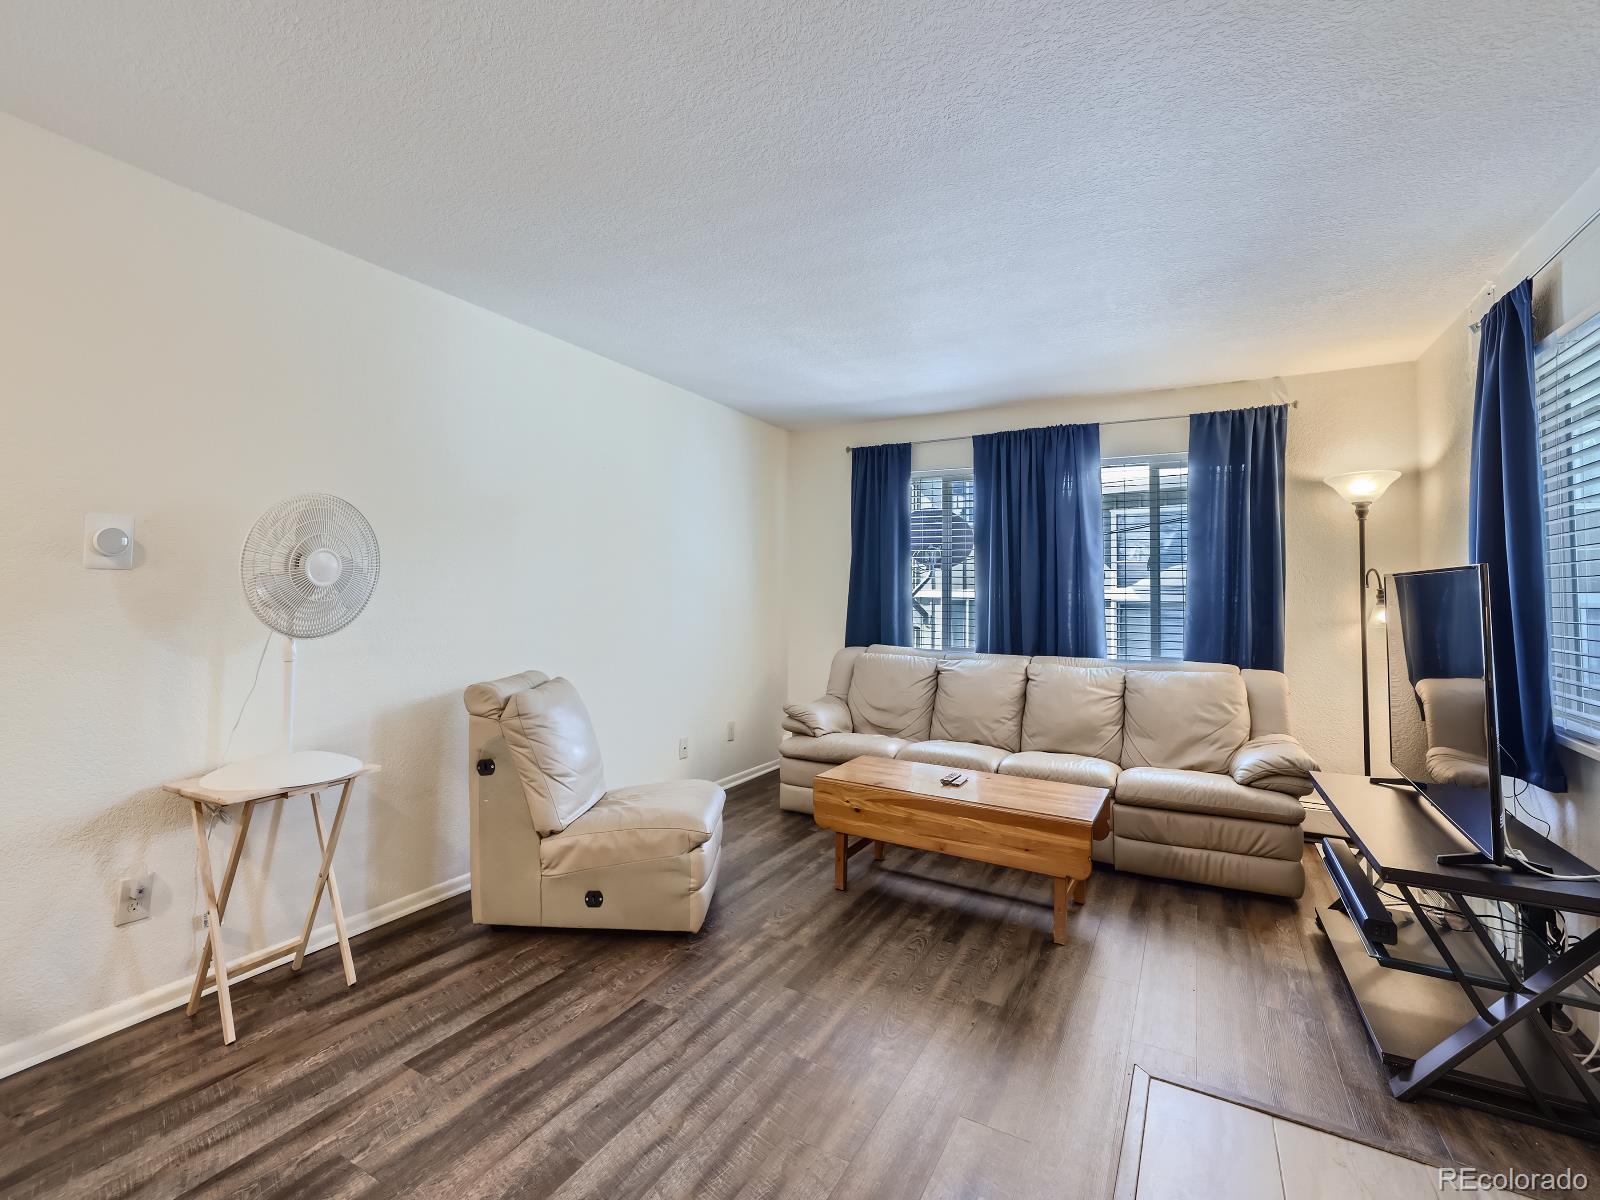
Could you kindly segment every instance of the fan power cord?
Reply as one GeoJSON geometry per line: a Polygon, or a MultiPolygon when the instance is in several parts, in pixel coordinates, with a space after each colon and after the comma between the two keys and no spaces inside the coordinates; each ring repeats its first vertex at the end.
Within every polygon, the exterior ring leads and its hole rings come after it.
{"type": "Polygon", "coordinates": [[[251,685],[244,700],[241,705],[226,742],[222,758],[226,762],[231,744],[250,701],[257,687],[266,653],[270,645],[273,634],[269,631],[263,643],[251,685]]]}
{"type": "MultiPolygon", "coordinates": [[[[269,630],[259,655],[251,685],[241,705],[226,741],[222,758],[226,761],[231,744],[257,686],[267,650],[271,644],[272,634],[269,630]]],[[[208,853],[213,829],[221,817],[220,813],[211,806],[206,806],[207,810],[203,825],[204,836],[208,853]]],[[[194,906],[198,907],[200,892],[200,870],[197,862],[195,869],[193,883],[194,906]]]]}

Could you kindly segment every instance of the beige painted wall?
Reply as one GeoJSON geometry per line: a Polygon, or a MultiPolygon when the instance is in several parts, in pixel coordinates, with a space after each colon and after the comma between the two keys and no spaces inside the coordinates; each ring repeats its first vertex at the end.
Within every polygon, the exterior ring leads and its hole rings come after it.
{"type": "MultiPolygon", "coordinates": [[[[791,436],[789,460],[788,692],[796,700],[821,693],[830,659],[842,642],[849,562],[849,460],[845,446],[944,437],[1047,424],[1177,415],[1178,419],[1104,427],[1102,455],[1149,453],[1186,447],[1188,413],[1295,400],[1288,441],[1287,669],[1294,698],[1294,728],[1329,769],[1360,770],[1359,649],[1356,609],[1356,528],[1352,509],[1320,481],[1328,475],[1359,469],[1393,468],[1407,473],[1374,509],[1369,540],[1370,561],[1387,571],[1415,566],[1419,553],[1415,373],[1410,363],[1262,381],[1136,394],[1072,398],[1012,407],[799,431],[791,436]]],[[[916,468],[971,462],[970,441],[916,447],[916,468]]],[[[1380,664],[1374,671],[1374,740],[1380,765],[1386,740],[1380,664]]],[[[1370,625],[1371,650],[1382,663],[1381,631],[1370,625]]]]}
{"type": "MultiPolygon", "coordinates": [[[[1423,471],[1421,496],[1424,565],[1441,566],[1468,561],[1467,512],[1477,337],[1468,328],[1490,301],[1550,258],[1600,207],[1599,172],[1514,255],[1486,292],[1449,324],[1417,363],[1418,423],[1423,471]]],[[[1600,222],[1591,225],[1534,277],[1535,339],[1600,307],[1600,222]]],[[[1570,791],[1560,797],[1531,787],[1521,797],[1523,803],[1552,826],[1555,839],[1589,861],[1600,865],[1600,824],[1594,820],[1594,804],[1600,800],[1600,762],[1571,748],[1562,750],[1570,791]]]]}
{"type": "MultiPolygon", "coordinates": [[[[186,810],[154,790],[158,782],[215,765],[249,684],[264,634],[239,594],[240,539],[266,505],[303,490],[330,489],[364,509],[383,543],[383,576],[371,605],[349,629],[301,648],[299,745],[348,751],[385,764],[353,806],[338,863],[347,911],[367,910],[467,871],[464,684],[532,666],[572,677],[593,709],[614,784],[690,774],[718,778],[773,759],[784,680],[780,581],[785,433],[22,124],[0,117],[0,341],[5,413],[0,493],[0,775],[7,786],[0,821],[8,871],[0,950],[0,1065],[72,1019],[172,982],[192,970],[197,946],[193,844],[186,810]],[[128,573],[81,569],[81,521],[93,509],[137,514],[139,567],[128,573]],[[152,919],[113,929],[114,880],[146,863],[157,875],[152,919]]],[[[304,805],[259,817],[230,916],[229,945],[241,952],[297,933],[316,869],[304,805]]],[[[270,655],[233,755],[274,748],[281,692],[277,661],[270,655]]]]}

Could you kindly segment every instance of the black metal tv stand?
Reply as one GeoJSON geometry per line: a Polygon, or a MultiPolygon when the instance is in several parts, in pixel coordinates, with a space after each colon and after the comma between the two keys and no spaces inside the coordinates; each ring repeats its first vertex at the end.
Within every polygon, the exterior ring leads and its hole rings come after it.
{"type": "MultiPolygon", "coordinates": [[[[1454,850],[1440,853],[1435,857],[1438,864],[1446,866],[1465,866],[1488,870],[1506,871],[1527,869],[1536,874],[1540,871],[1550,873],[1550,868],[1543,863],[1530,859],[1526,868],[1515,862],[1495,862],[1479,848],[1468,850],[1454,850]]],[[[1399,777],[1369,777],[1368,782],[1377,787],[1400,790],[1409,795],[1426,797],[1426,793],[1409,780],[1399,777]]]]}
{"type": "MultiPolygon", "coordinates": [[[[1600,1077],[1591,1076],[1550,1021],[1555,1006],[1600,1012],[1600,991],[1586,977],[1600,965],[1600,930],[1557,953],[1540,934],[1560,911],[1600,917],[1600,883],[1550,880],[1539,875],[1437,861],[1439,856],[1469,849],[1461,835],[1420,796],[1359,776],[1316,773],[1313,783],[1380,884],[1394,897],[1403,921],[1392,944],[1376,943],[1346,911],[1371,912],[1371,896],[1344,895],[1355,889],[1337,868],[1328,873],[1342,899],[1317,911],[1318,923],[1328,937],[1374,1046],[1389,1071],[1391,1091],[1398,1099],[1439,1098],[1600,1141],[1600,1077]],[[1519,956],[1497,939],[1478,900],[1514,905],[1522,935],[1519,956]],[[1437,893],[1442,902],[1418,897],[1418,890],[1437,893]]],[[[1596,870],[1509,816],[1506,827],[1511,844],[1563,875],[1593,874],[1596,870]]]]}
{"type": "Polygon", "coordinates": [[[1408,780],[1401,777],[1374,777],[1368,777],[1368,783],[1379,787],[1403,790],[1415,794],[1417,787],[1408,780]]]}

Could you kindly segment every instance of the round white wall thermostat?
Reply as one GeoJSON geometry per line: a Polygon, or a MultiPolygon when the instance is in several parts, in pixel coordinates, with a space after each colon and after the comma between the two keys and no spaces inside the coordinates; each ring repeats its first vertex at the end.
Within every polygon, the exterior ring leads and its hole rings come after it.
{"type": "Polygon", "coordinates": [[[130,514],[97,512],[84,514],[82,552],[84,568],[98,570],[128,570],[134,566],[134,517],[130,514]]]}
{"type": "Polygon", "coordinates": [[[131,539],[125,530],[113,527],[105,527],[96,532],[93,539],[95,549],[101,554],[108,557],[114,557],[121,554],[129,547],[131,539]]]}

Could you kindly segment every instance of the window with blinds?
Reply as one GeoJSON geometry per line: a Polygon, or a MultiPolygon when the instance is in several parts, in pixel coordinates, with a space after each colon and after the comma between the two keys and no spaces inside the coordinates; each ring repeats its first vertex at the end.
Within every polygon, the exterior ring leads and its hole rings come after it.
{"type": "Polygon", "coordinates": [[[1111,459],[1102,463],[1102,521],[1104,552],[1107,656],[1115,660],[1182,659],[1187,567],[1187,465],[1183,455],[1111,459]]]}
{"type": "Polygon", "coordinates": [[[1599,312],[1546,338],[1535,350],[1535,370],[1541,458],[1544,478],[1551,633],[1551,673],[1556,727],[1563,732],[1590,742],[1600,742],[1600,316],[1599,312]]]}
{"type": "Polygon", "coordinates": [[[968,468],[913,473],[911,485],[912,597],[913,646],[934,650],[971,650],[975,648],[975,581],[972,470],[968,468]]]}

